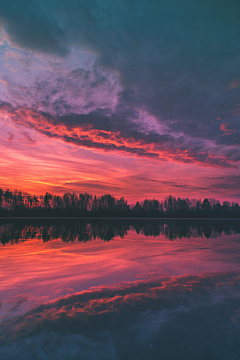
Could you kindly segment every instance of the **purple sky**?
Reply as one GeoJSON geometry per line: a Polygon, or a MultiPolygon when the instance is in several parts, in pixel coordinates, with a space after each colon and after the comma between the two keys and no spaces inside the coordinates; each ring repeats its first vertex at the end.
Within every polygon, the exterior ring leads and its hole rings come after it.
{"type": "Polygon", "coordinates": [[[193,198],[215,197],[221,200],[240,201],[240,124],[240,25],[238,19],[240,5],[235,1],[226,2],[170,1],[110,1],[92,0],[87,2],[68,0],[0,1],[0,187],[27,191],[40,194],[46,192],[62,193],[66,191],[87,192],[97,194],[110,193],[116,196],[124,196],[131,201],[154,197],[160,199],[169,194],[193,198]]]}

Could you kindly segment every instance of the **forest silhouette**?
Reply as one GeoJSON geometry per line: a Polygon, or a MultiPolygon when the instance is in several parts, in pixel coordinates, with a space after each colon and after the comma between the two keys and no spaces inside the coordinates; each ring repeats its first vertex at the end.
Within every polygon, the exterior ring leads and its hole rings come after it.
{"type": "Polygon", "coordinates": [[[194,238],[199,237],[216,238],[222,235],[240,234],[240,224],[238,220],[155,220],[148,219],[144,220],[105,220],[107,219],[86,221],[67,220],[61,221],[57,220],[42,220],[34,219],[31,221],[15,220],[10,222],[6,220],[0,221],[0,242],[4,245],[9,243],[15,244],[34,239],[38,239],[45,242],[59,239],[64,242],[72,242],[76,241],[85,242],[97,239],[105,241],[110,241],[117,237],[124,238],[129,231],[134,231],[138,234],[142,234],[146,236],[163,236],[167,239],[172,240],[184,238],[194,238]]]}
{"type": "Polygon", "coordinates": [[[98,197],[87,193],[78,195],[74,193],[66,193],[62,196],[48,193],[39,196],[16,190],[12,192],[8,188],[5,192],[0,188],[0,217],[13,216],[64,217],[134,217],[167,218],[165,217],[182,218],[239,218],[240,216],[240,207],[238,203],[234,202],[231,203],[227,201],[221,202],[213,198],[201,200],[202,199],[183,199],[174,197],[171,195],[160,201],[155,199],[146,199],[130,206],[123,197],[119,199],[107,194],[98,197]]]}

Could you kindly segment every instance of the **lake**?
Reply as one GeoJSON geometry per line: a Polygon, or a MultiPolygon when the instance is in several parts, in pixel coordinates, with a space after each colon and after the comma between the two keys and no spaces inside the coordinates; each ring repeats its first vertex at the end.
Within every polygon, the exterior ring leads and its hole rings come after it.
{"type": "Polygon", "coordinates": [[[0,360],[32,359],[36,360],[65,359],[112,359],[213,360],[240,360],[240,220],[152,220],[148,219],[134,220],[73,220],[39,220],[35,219],[17,220],[0,220],[0,360]]]}

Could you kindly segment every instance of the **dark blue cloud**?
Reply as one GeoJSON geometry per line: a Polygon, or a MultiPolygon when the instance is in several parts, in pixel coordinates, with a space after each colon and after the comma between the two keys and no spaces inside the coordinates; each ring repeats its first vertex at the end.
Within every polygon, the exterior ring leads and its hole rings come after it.
{"type": "MultiPolygon", "coordinates": [[[[84,47],[93,51],[97,55],[96,66],[119,71],[123,90],[119,95],[119,104],[116,110],[117,116],[124,112],[126,121],[131,122],[134,111],[140,108],[155,116],[158,121],[167,125],[170,133],[180,133],[187,137],[213,141],[221,147],[235,145],[231,159],[238,161],[239,157],[240,134],[239,125],[240,116],[237,110],[240,99],[240,85],[230,86],[231,82],[239,78],[240,38],[240,24],[237,20],[240,12],[240,4],[236,1],[195,1],[186,0],[182,2],[175,0],[153,1],[128,1],[124,0],[110,1],[91,0],[87,2],[83,1],[64,0],[22,1],[17,0],[9,2],[0,0],[0,14],[3,24],[13,41],[28,49],[65,56],[72,47],[84,47]],[[232,131],[225,134],[219,127],[226,122],[232,131]]],[[[99,127],[103,118],[99,117],[99,127]]],[[[117,125],[122,128],[120,120],[117,125]]],[[[201,153],[202,147],[196,152],[201,153]]]]}

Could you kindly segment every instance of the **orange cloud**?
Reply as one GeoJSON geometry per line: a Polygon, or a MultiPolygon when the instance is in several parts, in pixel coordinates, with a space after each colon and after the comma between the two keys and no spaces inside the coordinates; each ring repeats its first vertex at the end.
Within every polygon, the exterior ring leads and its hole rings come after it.
{"type": "Polygon", "coordinates": [[[220,130],[224,132],[223,136],[224,135],[229,135],[234,132],[235,132],[237,131],[233,129],[229,129],[227,128],[229,124],[230,123],[222,123],[220,127],[220,130]]]}
{"type": "Polygon", "coordinates": [[[8,84],[7,81],[6,81],[2,79],[0,79],[0,82],[4,85],[6,86],[8,84]]]}
{"type": "MultiPolygon", "coordinates": [[[[213,196],[213,192],[218,193],[214,195],[221,200],[226,200],[226,183],[229,184],[229,180],[224,180],[218,187],[209,185],[209,177],[213,177],[225,175],[225,167],[233,164],[226,158],[198,151],[197,155],[187,149],[180,149],[170,148],[174,144],[166,142],[158,143],[158,138],[146,139],[144,135],[140,139],[129,131],[126,136],[120,132],[101,130],[85,125],[69,127],[65,124],[57,125],[55,119],[42,114],[25,109],[14,111],[5,105],[1,108],[0,135],[0,151],[1,155],[0,168],[0,187],[4,189],[21,190],[36,194],[42,194],[46,191],[57,194],[62,194],[69,191],[79,193],[87,192],[98,195],[109,193],[116,197],[125,196],[130,203],[146,198],[155,198],[160,199],[169,194],[176,196],[196,198],[213,196]],[[10,144],[10,134],[14,135],[10,144]]],[[[236,192],[236,186],[230,186],[227,191],[231,198],[236,192]]],[[[232,165],[228,173],[236,174],[237,169],[232,165]]]]}
{"type": "Polygon", "coordinates": [[[228,90],[232,90],[240,87],[240,81],[237,79],[233,79],[230,84],[228,88],[226,89],[228,90]]]}
{"type": "Polygon", "coordinates": [[[236,104],[237,107],[236,108],[233,112],[232,110],[232,115],[235,116],[240,116],[240,104],[236,104]]]}
{"type": "MultiPolygon", "coordinates": [[[[138,156],[144,156],[158,159],[170,162],[177,162],[192,163],[207,166],[214,166],[221,167],[232,166],[231,161],[224,156],[217,156],[205,151],[194,153],[191,150],[175,148],[164,139],[163,143],[149,141],[148,136],[143,134],[142,139],[136,139],[129,135],[122,135],[120,130],[115,132],[111,131],[95,129],[90,125],[71,126],[71,127],[61,123],[57,125],[54,118],[38,112],[26,108],[9,111],[3,108],[2,115],[9,117],[18,125],[30,127],[50,137],[58,139],[66,143],[70,143],[77,146],[87,149],[93,149],[104,152],[108,151],[112,152],[116,151],[138,156]]],[[[222,124],[220,129],[228,134],[236,130],[229,130],[224,127],[227,124],[222,124]]]]}

